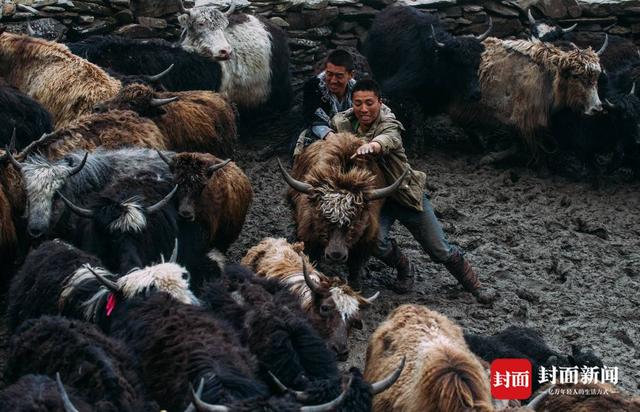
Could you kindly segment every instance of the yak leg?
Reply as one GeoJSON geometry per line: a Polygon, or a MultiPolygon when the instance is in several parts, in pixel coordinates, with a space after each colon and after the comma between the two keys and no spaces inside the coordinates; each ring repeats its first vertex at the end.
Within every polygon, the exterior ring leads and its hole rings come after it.
{"type": "Polygon", "coordinates": [[[364,266],[368,259],[368,255],[364,253],[356,251],[352,251],[347,262],[348,272],[348,283],[351,288],[357,291],[361,291],[361,275],[362,275],[364,266]]]}
{"type": "Polygon", "coordinates": [[[518,144],[513,144],[512,146],[505,150],[498,152],[494,152],[490,153],[482,158],[479,163],[480,166],[491,164],[508,158],[514,155],[518,152],[518,144]]]}

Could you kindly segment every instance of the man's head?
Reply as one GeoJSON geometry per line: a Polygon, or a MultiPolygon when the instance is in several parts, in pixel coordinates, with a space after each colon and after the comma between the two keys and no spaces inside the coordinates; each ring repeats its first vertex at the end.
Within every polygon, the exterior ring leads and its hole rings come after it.
{"type": "Polygon", "coordinates": [[[362,79],[356,83],[352,92],[352,98],[354,113],[360,124],[366,127],[370,126],[378,117],[381,109],[380,88],[376,81],[370,79],[362,79]]]}
{"type": "Polygon", "coordinates": [[[345,95],[349,81],[352,79],[353,75],[354,64],[352,56],[345,50],[338,49],[331,52],[326,59],[325,68],[326,83],[330,92],[341,98],[345,95]]]}

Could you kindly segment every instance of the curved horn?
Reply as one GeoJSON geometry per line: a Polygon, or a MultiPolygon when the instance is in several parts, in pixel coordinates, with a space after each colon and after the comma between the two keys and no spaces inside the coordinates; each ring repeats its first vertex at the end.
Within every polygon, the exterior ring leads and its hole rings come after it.
{"type": "Polygon", "coordinates": [[[341,394],[335,399],[331,401],[324,404],[312,406],[303,406],[300,408],[300,412],[324,412],[333,410],[339,406],[345,401],[346,395],[349,390],[353,380],[353,376],[351,376],[349,380],[347,385],[341,394]]]}
{"type": "MultiPolygon", "coordinates": [[[[636,86],[636,82],[634,82],[631,89],[629,93],[629,95],[635,95],[636,86]]],[[[15,133],[15,128],[14,131],[15,133]]]]}
{"type": "Polygon", "coordinates": [[[223,13],[227,16],[230,16],[235,10],[236,6],[235,1],[232,0],[230,4],[229,9],[228,9],[223,13]]]}
{"type": "Polygon", "coordinates": [[[322,294],[323,292],[321,288],[311,279],[307,269],[306,263],[303,255],[301,255],[302,263],[303,274],[305,282],[311,291],[315,294],[322,294]]]}
{"type": "Polygon", "coordinates": [[[150,82],[155,82],[159,80],[167,74],[173,69],[174,65],[175,64],[171,64],[168,68],[161,72],[155,75],[150,75],[146,76],[146,79],[150,82]]]}
{"type": "Polygon", "coordinates": [[[551,388],[552,390],[555,386],[556,385],[552,385],[544,391],[532,399],[526,406],[532,410],[536,410],[540,405],[547,397],[549,395],[551,388]]]}
{"type": "Polygon", "coordinates": [[[19,158],[23,158],[27,156],[34,148],[35,147],[47,140],[47,139],[55,134],[54,132],[50,133],[43,133],[43,135],[38,139],[30,143],[24,148],[22,150],[18,155],[19,158]]]}
{"type": "Polygon", "coordinates": [[[603,54],[607,47],[609,42],[609,39],[608,34],[605,34],[605,38],[604,43],[600,49],[595,53],[599,56],[601,56],[603,54]]]}
{"type": "MultiPolygon", "coordinates": [[[[202,396],[202,393],[204,385],[204,378],[201,378],[198,387],[196,391],[197,396],[200,397],[202,396]]],[[[190,403],[184,412],[197,412],[193,403],[190,403]]]]}
{"type": "Polygon", "coordinates": [[[61,380],[59,372],[56,372],[56,381],[58,390],[62,399],[65,411],[66,412],[79,412],[77,408],[72,404],[61,380]]]}
{"type": "Polygon", "coordinates": [[[96,278],[99,282],[112,292],[115,293],[119,293],[120,289],[117,283],[110,280],[101,275],[95,271],[93,269],[90,265],[87,264],[83,266],[92,273],[96,278]]]}
{"type": "Polygon", "coordinates": [[[35,37],[36,35],[36,33],[31,25],[31,23],[29,19],[27,21],[26,28],[27,34],[32,37],[35,37]]]}
{"type": "Polygon", "coordinates": [[[278,389],[284,393],[289,392],[293,394],[299,402],[304,402],[308,400],[308,396],[305,392],[301,391],[296,391],[289,388],[285,385],[270,371],[268,371],[269,376],[270,376],[274,383],[278,388],[278,389]]]}
{"type": "Polygon", "coordinates": [[[531,11],[530,7],[527,12],[528,19],[531,25],[532,24],[536,24],[536,21],[531,12],[531,11]]]}
{"type": "Polygon", "coordinates": [[[176,238],[174,244],[174,248],[171,255],[169,262],[171,263],[175,263],[177,262],[178,250],[178,238],[176,238]]]}
{"type": "Polygon", "coordinates": [[[612,108],[612,109],[616,107],[615,104],[614,104],[607,99],[604,99],[604,101],[607,106],[607,107],[612,108]]]}
{"type": "Polygon", "coordinates": [[[85,154],[80,164],[75,167],[69,172],[68,176],[72,176],[80,172],[85,165],[88,157],[88,152],[85,152],[85,154]]]}
{"type": "Polygon", "coordinates": [[[209,176],[213,175],[217,170],[221,169],[231,162],[231,159],[228,159],[224,161],[216,164],[208,168],[208,172],[209,176]]]}
{"type": "Polygon", "coordinates": [[[390,374],[386,377],[379,381],[371,384],[371,390],[373,395],[379,394],[387,389],[393,385],[398,379],[405,365],[406,357],[404,355],[398,367],[390,374]]]}
{"type": "Polygon", "coordinates": [[[287,173],[279,158],[278,163],[283,176],[285,180],[293,189],[297,191],[305,194],[309,194],[313,188],[313,186],[307,183],[302,182],[295,179],[287,173]]]}
{"type": "Polygon", "coordinates": [[[172,163],[170,159],[164,154],[159,150],[156,149],[156,151],[161,159],[168,165],[171,166],[172,163]]]}
{"type": "Polygon", "coordinates": [[[434,42],[437,47],[441,48],[445,46],[445,44],[437,40],[436,35],[435,29],[433,25],[431,25],[432,37],[434,42]]]}
{"type": "Polygon", "coordinates": [[[21,170],[22,168],[22,166],[19,161],[17,161],[11,152],[12,150],[10,146],[11,146],[11,143],[9,147],[4,148],[6,152],[5,156],[9,159],[12,164],[17,170],[21,170]]]}
{"type": "Polygon", "coordinates": [[[489,16],[488,15],[489,23],[487,30],[483,33],[480,35],[474,37],[480,41],[482,41],[486,39],[491,31],[493,27],[493,24],[491,16],[489,16]]]}
{"type": "Polygon", "coordinates": [[[169,203],[172,198],[175,194],[178,188],[178,185],[175,185],[172,191],[169,193],[161,200],[155,204],[151,206],[145,208],[145,212],[149,214],[157,212],[159,210],[169,203]]]}
{"type": "Polygon", "coordinates": [[[371,304],[379,297],[380,293],[378,290],[375,294],[368,298],[363,298],[363,299],[367,304],[371,304]]]}
{"type": "Polygon", "coordinates": [[[152,98],[150,102],[150,106],[153,107],[159,107],[173,102],[179,99],[178,95],[173,97],[167,98],[159,98],[161,99],[156,98],[152,98]]]}
{"type": "Polygon", "coordinates": [[[409,172],[411,168],[407,167],[403,174],[392,184],[386,187],[378,189],[375,189],[369,192],[366,197],[367,200],[370,201],[381,199],[389,196],[393,194],[398,188],[402,182],[409,172]]]}
{"type": "Polygon", "coordinates": [[[578,25],[578,23],[575,23],[575,24],[567,28],[563,28],[561,29],[563,33],[568,33],[574,30],[578,25]]]}
{"type": "Polygon", "coordinates": [[[193,386],[190,383],[190,391],[192,402],[195,407],[195,410],[199,412],[230,412],[230,409],[228,407],[221,405],[213,405],[203,402],[198,394],[194,392],[193,386]]]}
{"type": "Polygon", "coordinates": [[[91,209],[82,208],[74,204],[63,195],[60,191],[56,191],[56,192],[70,210],[76,214],[81,217],[90,218],[94,217],[94,213],[91,209]]]}

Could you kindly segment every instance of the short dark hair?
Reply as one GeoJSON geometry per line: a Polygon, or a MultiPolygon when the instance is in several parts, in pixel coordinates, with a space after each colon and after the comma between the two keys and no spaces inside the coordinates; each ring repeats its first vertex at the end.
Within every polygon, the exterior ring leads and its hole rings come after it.
{"type": "Polygon", "coordinates": [[[352,72],[354,69],[354,62],[352,57],[350,53],[345,50],[338,49],[329,53],[324,64],[329,63],[338,66],[346,67],[345,68],[348,72],[352,72]]]}
{"type": "Polygon", "coordinates": [[[374,80],[369,78],[365,78],[357,81],[352,91],[352,97],[355,92],[360,91],[372,91],[379,99],[381,96],[381,92],[379,84],[374,80]]]}

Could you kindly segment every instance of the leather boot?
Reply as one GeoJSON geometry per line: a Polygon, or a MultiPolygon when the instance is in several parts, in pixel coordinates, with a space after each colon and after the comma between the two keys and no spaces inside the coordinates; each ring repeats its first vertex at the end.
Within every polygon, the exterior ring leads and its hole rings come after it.
{"type": "Polygon", "coordinates": [[[390,241],[390,249],[382,256],[378,258],[390,267],[397,269],[397,276],[396,281],[388,285],[389,288],[397,293],[402,294],[410,292],[414,283],[414,267],[409,258],[405,256],[397,245],[396,240],[392,239],[390,241]]]}
{"type": "Polygon", "coordinates": [[[496,297],[496,293],[491,289],[481,287],[481,284],[477,275],[473,269],[461,250],[456,248],[448,261],[444,263],[444,264],[447,269],[463,287],[467,291],[472,293],[480,303],[490,303],[494,301],[496,297]]]}

